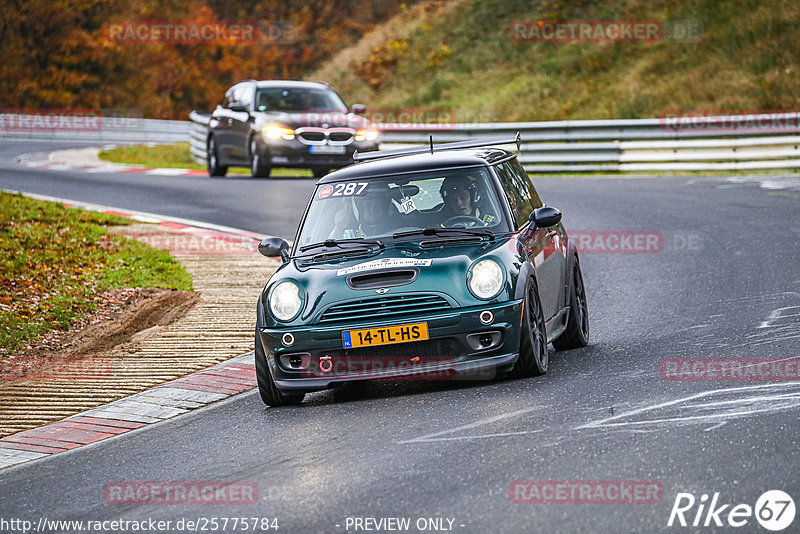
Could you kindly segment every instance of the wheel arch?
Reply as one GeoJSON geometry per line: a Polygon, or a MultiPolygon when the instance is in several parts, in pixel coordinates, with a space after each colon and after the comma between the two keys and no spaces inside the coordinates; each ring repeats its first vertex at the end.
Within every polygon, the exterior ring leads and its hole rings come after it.
{"type": "Polygon", "coordinates": [[[517,276],[516,285],[514,292],[514,300],[522,300],[525,296],[525,285],[528,278],[532,279],[538,284],[535,269],[529,262],[525,262],[521,267],[517,276]]]}
{"type": "Polygon", "coordinates": [[[580,261],[577,249],[571,241],[568,255],[566,261],[564,277],[565,277],[565,289],[563,306],[569,306],[570,302],[570,295],[574,285],[574,278],[572,274],[576,264],[580,266],[580,261]]]}

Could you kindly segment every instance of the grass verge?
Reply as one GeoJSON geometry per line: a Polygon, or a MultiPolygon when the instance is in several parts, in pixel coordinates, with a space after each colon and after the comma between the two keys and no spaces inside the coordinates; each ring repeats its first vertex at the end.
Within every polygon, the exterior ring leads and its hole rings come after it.
{"type": "Polygon", "coordinates": [[[675,112],[718,114],[796,110],[800,104],[800,79],[798,75],[800,2],[689,0],[568,1],[564,0],[446,0],[405,7],[402,13],[378,27],[354,46],[338,53],[305,78],[330,82],[347,101],[366,103],[368,111],[413,110],[419,112],[450,111],[455,122],[532,121],[660,117],[675,112]],[[664,38],[656,42],[519,42],[511,32],[515,21],[557,21],[561,20],[610,21],[656,20],[665,28],[664,38]],[[696,39],[683,39],[666,31],[673,23],[702,28],[696,39]]]}
{"type": "Polygon", "coordinates": [[[46,202],[0,191],[0,355],[10,354],[51,330],[68,328],[70,323],[95,309],[102,291],[127,287],[153,287],[192,290],[192,279],[182,266],[166,252],[135,240],[106,232],[106,226],[130,224],[128,220],[117,216],[70,208],[58,203],[46,202]]]}
{"type": "MultiPolygon", "coordinates": [[[[149,168],[176,168],[198,170],[206,170],[205,166],[197,163],[192,159],[188,141],[166,145],[146,146],[142,145],[121,147],[102,151],[97,156],[102,160],[117,163],[137,165],[142,165],[149,168]]],[[[289,169],[277,168],[272,171],[275,176],[308,177],[312,176],[311,171],[304,169],[289,169]]],[[[250,175],[250,169],[230,166],[228,174],[245,175],[250,175]]]]}

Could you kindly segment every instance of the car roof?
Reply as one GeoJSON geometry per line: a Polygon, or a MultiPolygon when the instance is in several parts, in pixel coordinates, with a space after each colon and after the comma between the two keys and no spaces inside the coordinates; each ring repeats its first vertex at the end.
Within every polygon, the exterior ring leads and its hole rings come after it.
{"type": "Polygon", "coordinates": [[[451,150],[412,155],[390,157],[362,162],[334,171],[321,179],[316,183],[321,184],[359,178],[375,177],[408,173],[440,170],[454,168],[483,166],[501,161],[516,156],[511,152],[497,148],[451,150]]]}
{"type": "Polygon", "coordinates": [[[328,84],[319,82],[313,82],[290,80],[263,80],[259,81],[253,80],[257,87],[275,87],[298,88],[318,88],[331,90],[331,88],[328,84]]]}

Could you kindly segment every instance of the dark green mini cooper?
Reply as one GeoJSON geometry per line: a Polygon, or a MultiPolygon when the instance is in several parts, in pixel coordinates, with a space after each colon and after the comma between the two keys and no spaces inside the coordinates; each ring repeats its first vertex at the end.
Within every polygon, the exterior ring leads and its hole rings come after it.
{"type": "Polygon", "coordinates": [[[356,154],[356,164],[331,173],[318,182],[292,246],[280,238],[265,238],[258,247],[264,256],[280,256],[283,263],[268,282],[258,302],[254,355],[261,399],[270,407],[301,403],[306,392],[332,388],[348,389],[373,379],[412,379],[490,378],[502,371],[522,378],[544,374],[548,367],[548,341],[558,350],[586,346],[589,336],[587,305],[577,250],[562,225],[560,210],[543,204],[515,153],[490,147],[519,141],[519,136],[509,139],[479,140],[418,148],[356,154]]]}

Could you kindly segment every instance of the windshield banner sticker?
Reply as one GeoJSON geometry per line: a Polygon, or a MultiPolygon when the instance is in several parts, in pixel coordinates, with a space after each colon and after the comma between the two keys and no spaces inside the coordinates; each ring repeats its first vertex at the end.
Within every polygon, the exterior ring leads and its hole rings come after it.
{"type": "Polygon", "coordinates": [[[419,260],[408,258],[383,258],[385,259],[374,260],[338,270],[336,276],[341,276],[364,271],[387,269],[403,267],[426,267],[431,265],[432,260],[419,260]]]}
{"type": "Polygon", "coordinates": [[[338,183],[334,185],[326,185],[319,190],[318,197],[320,199],[331,197],[350,196],[363,196],[368,190],[369,182],[347,182],[345,183],[338,183]]]}

